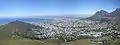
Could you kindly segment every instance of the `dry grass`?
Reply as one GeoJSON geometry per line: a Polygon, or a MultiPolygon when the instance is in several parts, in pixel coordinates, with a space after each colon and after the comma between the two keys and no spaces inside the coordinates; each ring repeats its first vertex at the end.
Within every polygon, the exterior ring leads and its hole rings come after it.
{"type": "Polygon", "coordinates": [[[87,39],[83,39],[71,42],[67,42],[67,43],[63,41],[59,40],[52,39],[41,41],[37,40],[33,40],[25,39],[23,40],[19,39],[15,40],[12,39],[5,41],[0,41],[0,45],[63,45],[61,44],[68,45],[89,45],[89,43],[87,39]]]}

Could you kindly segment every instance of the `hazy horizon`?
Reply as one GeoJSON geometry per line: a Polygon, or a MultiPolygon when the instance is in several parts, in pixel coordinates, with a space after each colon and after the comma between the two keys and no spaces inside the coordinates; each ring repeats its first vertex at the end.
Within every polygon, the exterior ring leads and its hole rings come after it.
{"type": "Polygon", "coordinates": [[[0,17],[3,18],[18,17],[23,17],[38,16],[53,16],[68,15],[78,15],[82,17],[86,16],[87,17],[92,15],[96,12],[100,10],[104,10],[110,12],[114,11],[115,9],[120,7],[119,5],[119,3],[120,5],[119,0],[0,0],[0,7],[1,5],[0,10],[0,17]],[[91,14],[89,15],[80,15],[82,14],[91,14]]]}

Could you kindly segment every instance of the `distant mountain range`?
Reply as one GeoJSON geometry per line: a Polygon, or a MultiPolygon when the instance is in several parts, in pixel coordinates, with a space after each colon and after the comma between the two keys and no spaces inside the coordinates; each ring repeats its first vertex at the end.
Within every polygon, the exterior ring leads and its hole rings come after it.
{"type": "Polygon", "coordinates": [[[56,15],[52,16],[34,16],[29,18],[42,18],[45,19],[43,18],[48,19],[79,19],[83,18],[79,15],[56,15]]]}
{"type": "Polygon", "coordinates": [[[110,13],[106,12],[108,11],[101,10],[95,13],[93,16],[86,18],[88,20],[98,20],[96,21],[105,20],[111,20],[115,19],[118,14],[119,12],[120,14],[120,8],[117,8],[116,10],[110,13]]]}

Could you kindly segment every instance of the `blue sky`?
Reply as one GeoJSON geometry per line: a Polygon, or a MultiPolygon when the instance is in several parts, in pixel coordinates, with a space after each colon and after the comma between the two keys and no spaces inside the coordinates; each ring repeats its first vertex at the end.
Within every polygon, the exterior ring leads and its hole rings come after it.
{"type": "MultiPolygon", "coordinates": [[[[48,16],[55,15],[73,15],[71,14],[76,15],[76,14],[78,15],[79,13],[81,17],[82,15],[81,14],[93,14],[97,11],[102,10],[100,9],[105,10],[109,12],[114,11],[115,9],[120,7],[120,3],[119,3],[120,1],[118,0],[0,0],[0,17],[17,17],[32,16],[39,16],[50,15],[48,16]]],[[[91,15],[87,15],[85,16],[89,16],[91,15]]]]}

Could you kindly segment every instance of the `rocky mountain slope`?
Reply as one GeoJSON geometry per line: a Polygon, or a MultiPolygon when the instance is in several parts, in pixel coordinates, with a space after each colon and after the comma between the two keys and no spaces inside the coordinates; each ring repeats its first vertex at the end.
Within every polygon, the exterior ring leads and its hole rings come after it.
{"type": "Polygon", "coordinates": [[[118,14],[119,12],[120,14],[120,8],[117,8],[116,10],[110,13],[112,16],[117,16],[118,14]]]}

